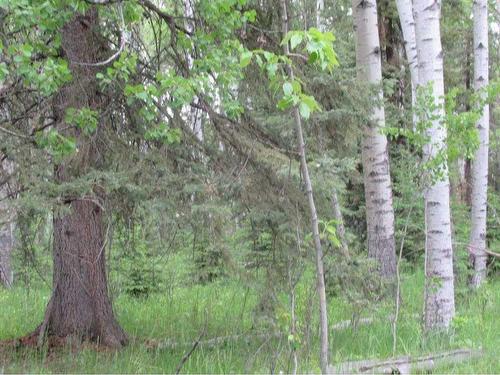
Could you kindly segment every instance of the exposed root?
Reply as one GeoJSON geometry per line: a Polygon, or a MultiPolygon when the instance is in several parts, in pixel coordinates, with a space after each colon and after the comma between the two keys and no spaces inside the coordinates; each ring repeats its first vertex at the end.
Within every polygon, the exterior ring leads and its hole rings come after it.
{"type": "Polygon", "coordinates": [[[46,333],[46,324],[40,324],[35,330],[28,334],[19,338],[11,339],[0,341],[0,349],[9,349],[14,350],[25,349],[40,349],[43,347],[47,349],[49,354],[62,348],[69,348],[74,352],[81,350],[83,348],[92,348],[97,351],[121,349],[127,342],[126,336],[120,337],[107,333],[103,339],[95,340],[81,338],[74,336],[69,336],[63,337],[46,333]]]}

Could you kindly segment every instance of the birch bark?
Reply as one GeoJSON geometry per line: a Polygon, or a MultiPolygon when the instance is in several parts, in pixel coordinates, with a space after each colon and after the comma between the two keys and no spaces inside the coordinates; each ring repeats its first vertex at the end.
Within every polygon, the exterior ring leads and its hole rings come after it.
{"type": "MultiPolygon", "coordinates": [[[[368,255],[378,262],[381,276],[394,279],[396,272],[396,263],[394,229],[394,216],[389,161],[386,136],[382,134],[385,123],[385,114],[382,102],[383,98],[382,90],[380,89],[375,99],[380,103],[373,108],[368,124],[364,128],[362,151],[366,207],[366,214],[368,238],[368,255]]],[[[380,85],[382,80],[380,46],[377,22],[377,7],[376,0],[352,0],[356,38],[356,54],[357,76],[360,81],[380,85]]]]}
{"type": "MultiPolygon", "coordinates": [[[[469,248],[470,250],[470,259],[473,270],[473,275],[470,281],[471,286],[476,288],[479,287],[486,277],[486,269],[487,255],[485,251],[486,245],[487,194],[488,180],[488,159],[489,137],[489,107],[487,103],[483,108],[483,113],[476,126],[479,132],[480,145],[475,154],[472,164],[471,224],[472,223],[469,248]]],[[[482,89],[487,85],[489,80],[488,65],[489,56],[488,41],[488,4],[487,0],[474,0],[473,5],[474,33],[474,88],[477,92],[482,89]]]]}
{"type": "Polygon", "coordinates": [[[11,263],[12,250],[14,246],[14,211],[10,205],[9,192],[9,177],[12,173],[13,168],[12,164],[9,160],[5,159],[2,163],[1,169],[2,179],[4,182],[0,189],[0,284],[7,288],[11,288],[13,281],[13,273],[11,263]]]}
{"type": "MultiPolygon", "coordinates": [[[[425,310],[425,330],[435,330],[449,327],[455,312],[454,295],[453,256],[450,218],[448,165],[445,160],[442,178],[437,180],[433,179],[430,183],[425,192],[426,246],[426,287],[425,310]]],[[[434,0],[414,0],[414,9],[419,72],[418,83],[423,86],[432,85],[433,98],[436,109],[433,115],[432,125],[427,131],[430,141],[424,148],[424,160],[434,159],[440,153],[446,152],[446,130],[442,124],[444,117],[444,102],[443,57],[440,36],[440,1],[434,0]]]]}
{"type": "MultiPolygon", "coordinates": [[[[203,132],[202,117],[202,113],[199,109],[192,107],[188,106],[185,110],[190,120],[193,125],[192,130],[194,134],[198,141],[203,142],[204,136],[203,132]]],[[[194,0],[183,0],[184,13],[185,21],[185,28],[190,32],[195,32],[194,17],[194,6],[192,2],[194,0]]],[[[193,69],[194,57],[188,50],[187,55],[187,60],[189,69],[193,69]]],[[[198,99],[196,96],[193,101],[195,105],[198,105],[198,99]]]]}
{"type": "MultiPolygon", "coordinates": [[[[415,31],[415,25],[412,6],[412,0],[397,0],[396,3],[400,20],[403,35],[405,51],[410,71],[411,85],[411,90],[412,108],[414,107],[416,100],[416,88],[418,84],[418,62],[416,42],[415,31]]],[[[416,117],[413,115],[413,123],[416,124],[416,117]]]]}
{"type": "Polygon", "coordinates": [[[324,10],[324,0],[316,0],[316,26],[320,31],[324,32],[323,12],[324,10]]]}

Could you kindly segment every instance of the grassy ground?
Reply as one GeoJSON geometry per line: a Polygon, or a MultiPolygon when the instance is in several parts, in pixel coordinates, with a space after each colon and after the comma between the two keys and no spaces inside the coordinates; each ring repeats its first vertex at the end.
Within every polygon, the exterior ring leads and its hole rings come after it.
{"type": "MultiPolygon", "coordinates": [[[[73,353],[68,349],[49,356],[44,351],[3,349],[0,353],[0,372],[84,373],[165,373],[174,372],[184,354],[191,348],[185,346],[172,349],[147,349],[156,340],[168,340],[181,343],[195,341],[206,326],[205,339],[242,333],[244,338],[225,342],[215,346],[199,346],[184,365],[182,372],[196,373],[289,372],[290,352],[287,337],[266,339],[254,336],[255,330],[263,325],[255,321],[253,312],[258,300],[255,290],[242,286],[235,280],[226,280],[203,286],[179,287],[164,295],[153,295],[146,299],[136,299],[122,294],[115,301],[115,309],[120,322],[130,336],[130,345],[117,353],[86,348],[73,353]]],[[[422,312],[422,274],[404,274],[402,287],[403,301],[399,321],[397,354],[419,355],[454,348],[466,347],[483,349],[485,354],[481,359],[446,368],[440,368],[438,372],[469,373],[500,373],[500,320],[497,315],[500,310],[500,279],[493,280],[476,294],[464,294],[457,297],[457,316],[450,336],[423,339],[417,314],[422,312]]],[[[388,317],[392,312],[390,304],[382,304],[364,314],[376,318],[372,325],[332,332],[331,337],[331,362],[371,358],[386,358],[392,356],[392,341],[391,324],[388,317]]],[[[18,337],[27,333],[40,323],[49,293],[49,289],[26,290],[18,287],[8,291],[0,289],[0,340],[18,337]]],[[[317,357],[306,353],[317,353],[315,340],[311,348],[299,347],[299,367],[302,372],[319,371],[317,357]]],[[[352,311],[346,303],[339,298],[329,300],[330,324],[350,318],[352,311]]],[[[303,318],[307,307],[306,298],[309,288],[305,283],[297,289],[299,325],[305,325],[303,318]]],[[[289,315],[285,309],[275,312],[284,316],[283,332],[289,315]]],[[[286,296],[281,296],[283,300],[286,307],[286,296]]]]}

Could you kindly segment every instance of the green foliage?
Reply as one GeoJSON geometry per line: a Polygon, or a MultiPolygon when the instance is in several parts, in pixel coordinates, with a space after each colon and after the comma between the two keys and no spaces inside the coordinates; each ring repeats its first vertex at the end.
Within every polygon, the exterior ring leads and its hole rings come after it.
{"type": "MultiPolygon", "coordinates": [[[[123,294],[115,298],[115,308],[120,323],[134,338],[127,348],[112,354],[85,347],[75,352],[63,350],[52,354],[51,361],[47,361],[45,354],[29,349],[3,350],[0,357],[5,372],[70,372],[87,373],[174,372],[181,358],[199,336],[202,330],[206,329],[205,339],[241,335],[236,339],[221,340],[219,345],[199,345],[182,368],[185,373],[255,373],[268,372],[272,368],[286,372],[289,363],[288,334],[278,338],[258,337],[259,332],[253,329],[252,308],[258,301],[257,291],[246,287],[236,280],[201,285],[177,287],[172,294],[155,294],[139,299],[123,294]],[[169,349],[147,349],[159,342],[185,344],[169,349]]],[[[475,295],[460,297],[452,336],[424,340],[420,328],[423,276],[421,272],[415,274],[404,271],[402,277],[402,301],[399,322],[397,355],[417,356],[444,350],[467,347],[482,348],[484,354],[479,360],[441,366],[435,370],[444,373],[467,373],[476,372],[495,373],[500,370],[497,359],[499,354],[496,334],[500,328],[497,316],[500,298],[498,280],[488,284],[475,295]]],[[[374,319],[374,323],[335,331],[331,355],[335,363],[364,358],[386,358],[392,355],[391,321],[387,318],[393,311],[392,306],[381,304],[366,315],[374,319]]],[[[50,290],[44,287],[28,290],[16,287],[11,290],[0,289],[0,339],[14,338],[25,334],[28,326],[34,329],[43,318],[43,312],[50,296],[50,290]]],[[[318,360],[314,354],[318,347],[317,337],[311,344],[299,328],[298,337],[299,372],[306,372],[315,367],[318,360]]],[[[308,319],[313,319],[316,325],[317,317],[307,317],[310,277],[306,277],[297,287],[297,310],[299,327],[305,328],[308,319]]],[[[352,309],[344,299],[332,298],[329,304],[332,325],[352,317],[352,309]]],[[[286,295],[281,295],[283,304],[278,313],[284,332],[290,322],[286,295]]]]}
{"type": "Polygon", "coordinates": [[[74,108],[70,108],[66,110],[65,122],[69,124],[74,125],[79,129],[82,130],[85,135],[89,135],[95,132],[97,128],[98,124],[97,112],[88,108],[83,108],[78,110],[74,108]]]}
{"type": "Polygon", "coordinates": [[[126,276],[123,280],[123,291],[128,294],[135,297],[146,297],[153,293],[159,292],[160,290],[159,279],[161,279],[162,272],[159,266],[152,258],[145,244],[143,243],[139,243],[135,247],[132,253],[128,256],[123,257],[120,265],[121,271],[126,276]]]}
{"type": "Polygon", "coordinates": [[[44,149],[58,161],[62,160],[66,156],[70,155],[76,151],[76,140],[72,137],[64,136],[59,133],[56,129],[51,129],[44,132],[36,132],[36,142],[38,146],[44,149]]]}
{"type": "Polygon", "coordinates": [[[303,48],[298,51],[307,55],[295,54],[297,55],[290,54],[289,56],[279,55],[265,50],[259,49],[252,51],[241,49],[239,64],[241,68],[246,68],[254,57],[258,66],[267,73],[269,80],[270,87],[276,89],[280,84],[282,88],[282,96],[276,105],[282,111],[292,107],[298,107],[301,117],[309,120],[310,114],[321,109],[319,105],[314,97],[303,93],[301,81],[296,78],[292,79],[288,70],[293,69],[292,56],[297,56],[308,60],[309,64],[318,66],[323,70],[327,70],[331,72],[334,67],[338,65],[337,57],[333,49],[333,43],[335,39],[332,32],[327,32],[323,33],[315,28],[311,28],[307,31],[291,31],[286,34],[280,45],[290,44],[291,50],[293,51],[303,44],[303,48]],[[282,72],[281,76],[276,73],[282,72]]]}
{"type": "Polygon", "coordinates": [[[338,65],[337,57],[333,48],[333,44],[335,38],[332,32],[322,32],[313,27],[306,31],[289,31],[282,40],[281,45],[289,43],[291,51],[298,50],[303,53],[307,53],[308,59],[308,63],[312,65],[318,65],[323,70],[327,70],[331,73],[332,69],[338,65]],[[301,49],[296,48],[302,45],[301,49]]]}

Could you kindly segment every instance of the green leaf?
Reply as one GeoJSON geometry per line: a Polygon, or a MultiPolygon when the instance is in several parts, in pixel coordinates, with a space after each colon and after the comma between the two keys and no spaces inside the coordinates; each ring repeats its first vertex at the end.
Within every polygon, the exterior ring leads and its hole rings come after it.
{"type": "Polygon", "coordinates": [[[266,67],[266,69],[270,78],[273,78],[276,74],[278,67],[279,66],[275,63],[269,63],[266,67]]]}
{"type": "Polygon", "coordinates": [[[308,105],[302,101],[301,101],[299,105],[299,110],[301,117],[305,119],[309,119],[310,115],[310,109],[308,105]]]}
{"type": "Polygon", "coordinates": [[[304,94],[301,98],[302,101],[308,105],[312,112],[313,111],[321,109],[319,105],[313,96],[305,95],[304,94]]]}
{"type": "Polygon", "coordinates": [[[295,94],[301,94],[302,90],[300,83],[296,80],[295,79],[292,83],[293,87],[293,90],[295,94]]]}
{"type": "Polygon", "coordinates": [[[287,98],[288,99],[282,98],[277,104],[278,109],[282,110],[286,110],[287,109],[291,106],[292,102],[291,100],[287,98]]]}
{"type": "Polygon", "coordinates": [[[251,51],[244,51],[240,56],[240,67],[242,68],[246,68],[244,67],[248,66],[251,61],[253,54],[251,51]]]}
{"type": "Polygon", "coordinates": [[[289,96],[293,93],[294,89],[292,84],[289,82],[285,82],[283,85],[283,91],[285,95],[285,96],[289,96]]]}
{"type": "Polygon", "coordinates": [[[9,71],[6,64],[4,63],[0,63],[0,82],[3,82],[6,78],[9,73],[9,71]]]}
{"type": "Polygon", "coordinates": [[[302,35],[298,33],[294,33],[291,37],[290,41],[290,45],[292,50],[296,48],[302,41],[303,37],[302,35]]]}

